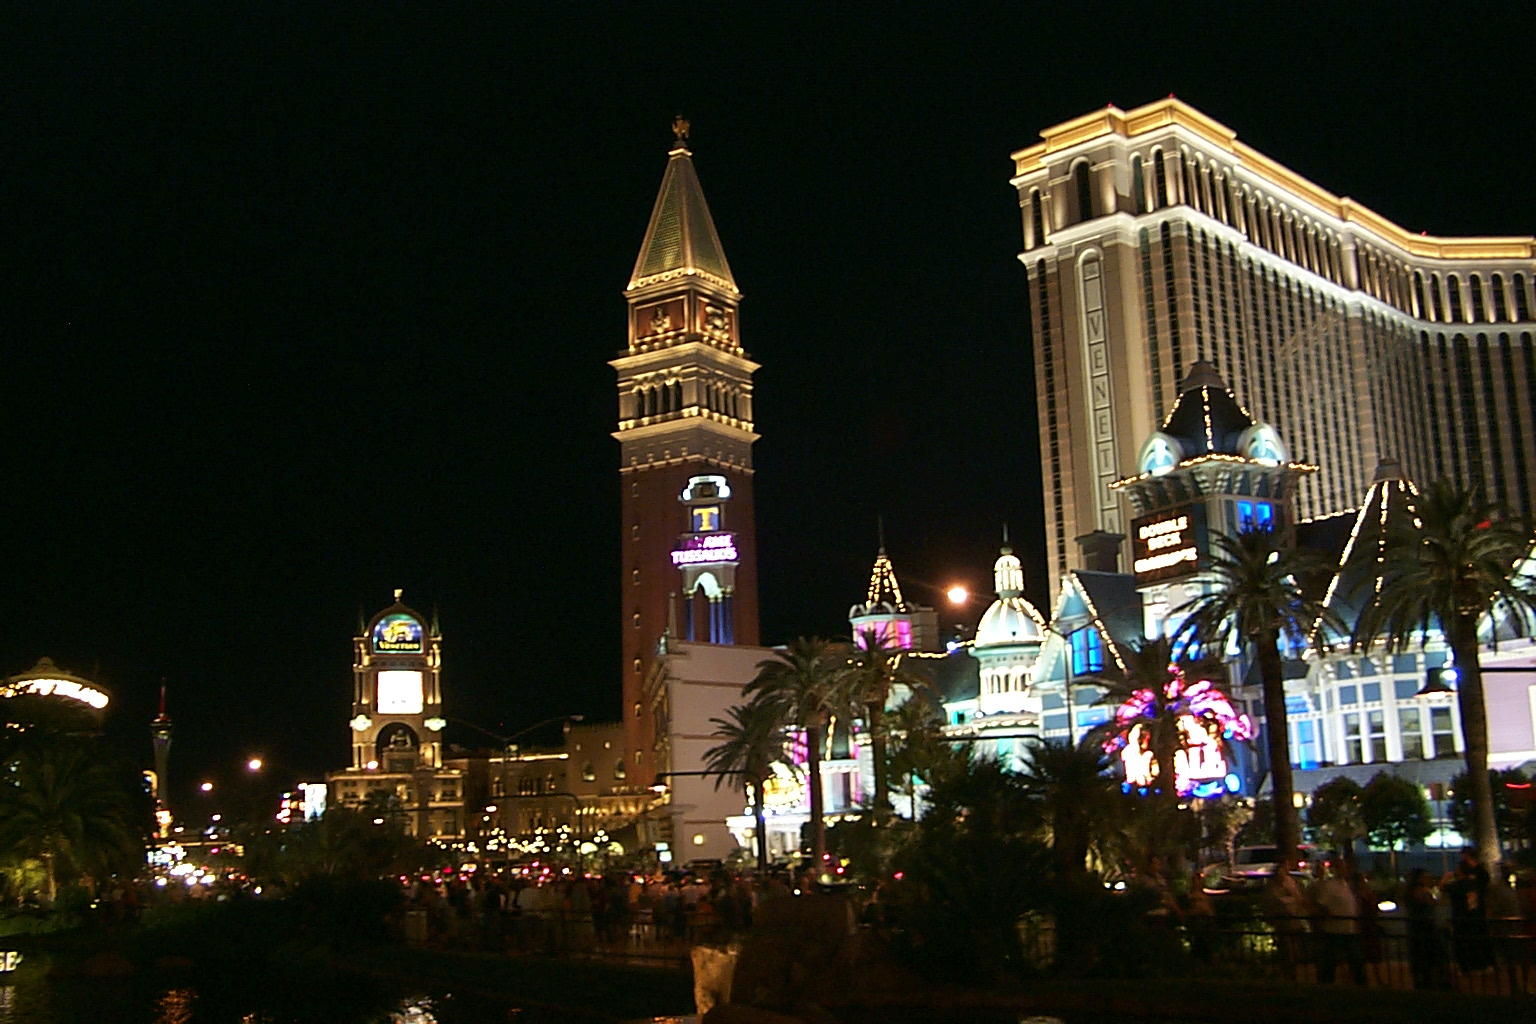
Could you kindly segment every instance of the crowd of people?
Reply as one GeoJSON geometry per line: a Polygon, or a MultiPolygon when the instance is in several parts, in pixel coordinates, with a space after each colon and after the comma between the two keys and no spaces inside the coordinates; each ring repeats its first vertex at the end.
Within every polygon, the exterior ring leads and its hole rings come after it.
{"type": "Polygon", "coordinates": [[[620,946],[636,950],[671,947],[681,950],[692,943],[718,941],[743,932],[751,925],[753,908],[767,898],[792,892],[787,878],[777,874],[752,880],[717,870],[706,874],[680,873],[529,876],[482,873],[447,880],[419,879],[410,884],[401,925],[405,937],[416,942],[512,951],[579,952],[620,946]]]}
{"type": "MultiPolygon", "coordinates": [[[[1521,905],[1516,890],[1507,885],[1493,885],[1489,873],[1468,850],[1454,869],[1438,877],[1423,869],[1414,869],[1402,883],[1379,891],[1369,876],[1346,862],[1326,862],[1317,868],[1317,877],[1305,886],[1294,874],[1279,873],[1270,880],[1264,905],[1283,959],[1294,973],[1302,963],[1315,962],[1317,981],[1334,984],[1343,968],[1355,984],[1391,984],[1382,963],[1406,957],[1412,985],[1420,989],[1451,988],[1453,968],[1466,976],[1488,971],[1495,966],[1495,939],[1489,921],[1529,922],[1536,908],[1521,905]],[[1390,951],[1383,910],[1398,911],[1406,927],[1392,933],[1406,941],[1390,951]]],[[[1523,924],[1505,939],[1529,939],[1523,924]]]]}

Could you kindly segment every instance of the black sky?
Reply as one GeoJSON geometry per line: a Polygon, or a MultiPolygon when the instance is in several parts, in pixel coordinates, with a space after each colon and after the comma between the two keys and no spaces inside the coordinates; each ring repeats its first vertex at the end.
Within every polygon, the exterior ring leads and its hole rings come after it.
{"type": "MultiPolygon", "coordinates": [[[[1492,6],[1465,24],[1329,14],[1290,4],[1272,24],[1198,7],[1174,19],[1140,6],[1028,8],[983,22],[889,6],[853,7],[817,23],[738,22],[722,8],[590,6],[571,20],[510,10],[488,17],[363,5],[327,21],[202,10],[195,21],[99,10],[11,34],[25,52],[6,75],[0,174],[5,518],[0,537],[0,673],[20,671],[45,654],[115,689],[114,737],[141,757],[158,680],[167,679],[179,728],[174,769],[184,785],[259,750],[287,777],[338,767],[345,755],[351,633],[401,585],[418,608],[441,611],[449,713],[503,733],[561,712],[616,715],[618,548],[614,377],[606,363],[624,343],[625,286],[665,162],[672,113],[691,117],[696,165],[741,289],[745,343],[757,361],[758,489],[765,639],[843,631],[874,551],[877,512],[910,598],[937,600],[924,586],[962,578],[985,586],[1003,520],[1038,548],[1040,498],[1024,284],[1008,155],[1045,127],[1111,102],[1126,109],[1174,92],[1298,172],[1413,229],[1449,234],[1536,232],[1527,7],[1492,6]]],[[[1043,600],[1038,552],[1029,581],[1043,600]]]]}

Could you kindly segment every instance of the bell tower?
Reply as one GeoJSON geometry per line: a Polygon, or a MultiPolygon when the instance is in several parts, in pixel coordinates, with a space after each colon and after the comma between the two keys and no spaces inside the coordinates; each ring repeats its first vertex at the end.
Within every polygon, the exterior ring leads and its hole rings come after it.
{"type": "Polygon", "coordinates": [[[621,608],[623,713],[632,778],[645,784],[655,773],[655,728],[645,692],[648,666],[663,636],[684,612],[696,642],[757,644],[758,620],[752,453],[752,373],[758,368],[742,347],[738,311],[741,299],[693,165],[686,120],[677,117],[665,172],[625,296],[628,306],[628,346],[611,364],[617,373],[621,500],[621,608]],[[718,523],[697,521],[710,507],[723,514],[728,499],[730,534],[722,534],[718,523]],[[679,539],[680,499],[688,510],[688,536],[679,539]]]}

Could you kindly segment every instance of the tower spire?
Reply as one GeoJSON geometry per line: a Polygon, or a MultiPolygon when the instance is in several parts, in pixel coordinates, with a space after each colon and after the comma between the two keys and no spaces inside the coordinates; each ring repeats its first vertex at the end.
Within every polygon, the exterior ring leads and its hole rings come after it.
{"type": "Polygon", "coordinates": [[[690,123],[679,115],[673,122],[674,143],[638,257],[627,290],[631,291],[678,278],[697,277],[736,298],[740,295],[717,232],[694,167],[689,146],[690,123]]]}

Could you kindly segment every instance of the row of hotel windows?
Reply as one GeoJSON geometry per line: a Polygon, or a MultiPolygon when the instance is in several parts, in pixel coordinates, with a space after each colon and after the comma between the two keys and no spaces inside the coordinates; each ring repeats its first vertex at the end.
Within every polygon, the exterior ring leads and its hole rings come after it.
{"type": "Polygon", "coordinates": [[[1196,358],[1214,362],[1238,395],[1255,404],[1260,416],[1280,425],[1299,458],[1321,447],[1331,452],[1317,477],[1303,481],[1298,501],[1304,516],[1348,507],[1359,497],[1361,453],[1353,446],[1322,445],[1325,438],[1347,436],[1357,371],[1354,348],[1344,343],[1344,308],[1324,293],[1240,253],[1234,245],[1194,228],[1183,242],[1165,220],[1155,235],[1144,228],[1140,233],[1141,258],[1153,403],[1160,417],[1171,402],[1179,368],[1196,358]],[[1190,308],[1193,339],[1184,337],[1179,290],[1187,272],[1186,306],[1190,308]]]}
{"type": "MultiPolygon", "coordinates": [[[[548,774],[544,776],[520,775],[515,778],[516,796],[528,796],[558,792],[563,780],[555,774],[548,774]]],[[[623,760],[619,760],[614,763],[612,774],[615,781],[627,780],[627,769],[623,760]]],[[[583,781],[593,782],[597,780],[597,772],[593,764],[589,762],[582,766],[581,777],[583,781]]],[[[498,797],[507,796],[507,786],[505,780],[499,778],[492,781],[493,795],[498,797]]]]}
{"type": "MultiPolygon", "coordinates": [[[[1526,275],[1516,272],[1507,281],[1502,273],[1493,273],[1486,283],[1480,274],[1471,274],[1464,283],[1459,275],[1412,271],[1411,288],[1408,265],[1357,239],[1355,252],[1346,252],[1336,233],[1233,180],[1232,175],[1210,166],[1203,157],[1182,147],[1183,191],[1170,154],[1157,147],[1148,155],[1153,172],[1149,177],[1142,154],[1132,155],[1132,212],[1140,214],[1183,202],[1237,230],[1252,242],[1341,286],[1357,288],[1406,313],[1432,322],[1529,322],[1533,305],[1526,275]],[[1353,259],[1354,281],[1348,280],[1346,261],[1353,259]]],[[[1094,200],[1092,174],[1087,159],[1077,161],[1071,171],[1072,216],[1069,223],[1080,223],[1102,214],[1094,200]]],[[[1026,197],[1034,247],[1045,244],[1047,237],[1044,197],[1037,187],[1026,197]]]]}

